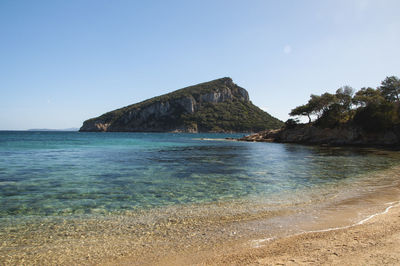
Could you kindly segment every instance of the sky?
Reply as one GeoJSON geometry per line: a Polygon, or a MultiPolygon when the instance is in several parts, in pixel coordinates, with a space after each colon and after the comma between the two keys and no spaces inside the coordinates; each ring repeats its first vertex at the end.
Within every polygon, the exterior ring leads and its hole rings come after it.
{"type": "Polygon", "coordinates": [[[307,102],[310,95],[334,91],[345,84],[357,89],[367,86],[377,87],[386,76],[400,76],[400,1],[396,0],[291,0],[269,1],[203,0],[161,1],[83,0],[58,1],[0,0],[0,130],[21,130],[33,128],[46,128],[59,129],[75,127],[79,128],[84,120],[101,115],[106,112],[181,88],[223,77],[231,77],[235,83],[247,90],[253,103],[283,121],[289,118],[288,114],[292,108],[307,102]]]}

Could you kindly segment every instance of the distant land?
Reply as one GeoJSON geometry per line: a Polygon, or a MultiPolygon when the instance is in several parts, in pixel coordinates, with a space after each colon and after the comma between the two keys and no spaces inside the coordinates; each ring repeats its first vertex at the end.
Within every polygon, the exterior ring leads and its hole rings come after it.
{"type": "Polygon", "coordinates": [[[29,129],[25,131],[77,131],[79,130],[78,128],[74,128],[58,129],[50,129],[44,128],[41,128],[37,129],[29,129]]]}
{"type": "Polygon", "coordinates": [[[263,130],[280,128],[284,123],[257,107],[250,101],[248,92],[243,88],[235,84],[229,77],[219,79],[180,89],[170,93],[156,97],[106,113],[98,117],[86,120],[80,130],[84,132],[188,132],[192,133],[203,132],[257,132],[263,130]]]}

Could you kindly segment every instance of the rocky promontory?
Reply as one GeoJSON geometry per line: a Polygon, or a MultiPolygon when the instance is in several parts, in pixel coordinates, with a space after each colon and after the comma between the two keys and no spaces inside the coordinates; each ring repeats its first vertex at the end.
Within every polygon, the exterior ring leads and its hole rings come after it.
{"type": "Polygon", "coordinates": [[[340,87],[334,94],[327,92],[320,95],[311,94],[307,103],[296,107],[290,111],[289,115],[296,119],[289,119],[285,122],[285,126],[278,130],[269,130],[260,132],[256,134],[241,138],[242,141],[262,141],[288,143],[315,144],[338,146],[348,145],[365,146],[383,146],[396,149],[400,147],[400,79],[395,76],[389,76],[384,79],[376,89],[369,87],[364,87],[357,91],[349,86],[340,87]],[[309,121],[307,124],[300,123],[299,117],[307,117],[309,121]]]}
{"type": "Polygon", "coordinates": [[[273,117],[256,106],[250,101],[248,92],[234,83],[231,78],[222,78],[212,81],[203,83],[188,87],[160,96],[156,97],[106,113],[98,117],[86,120],[80,130],[88,132],[257,132],[262,130],[280,128],[283,124],[281,121],[273,117]]]}
{"type": "Polygon", "coordinates": [[[292,127],[286,127],[276,130],[267,130],[238,139],[238,140],[243,141],[269,142],[286,143],[311,144],[338,146],[350,145],[359,146],[375,146],[398,147],[400,146],[400,128],[395,128],[390,130],[373,132],[364,130],[360,127],[354,126],[349,126],[333,128],[322,128],[309,124],[300,124],[292,127]]]}

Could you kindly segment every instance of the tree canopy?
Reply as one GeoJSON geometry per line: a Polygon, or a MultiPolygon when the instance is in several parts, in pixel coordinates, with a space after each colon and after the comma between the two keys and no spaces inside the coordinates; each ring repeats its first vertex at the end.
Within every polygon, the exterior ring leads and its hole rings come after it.
{"type": "Polygon", "coordinates": [[[308,122],[321,127],[335,127],[347,124],[356,124],[368,130],[384,130],[396,126],[400,126],[400,104],[399,100],[400,92],[400,80],[395,76],[390,76],[385,79],[378,88],[365,87],[356,92],[351,86],[344,86],[340,88],[333,94],[327,92],[320,95],[311,94],[308,102],[291,110],[289,116],[307,116],[308,122]],[[313,122],[312,117],[316,117],[313,122]]]}
{"type": "Polygon", "coordinates": [[[394,76],[389,76],[391,77],[387,77],[384,81],[383,80],[380,87],[379,88],[383,96],[387,100],[391,102],[395,102],[395,101],[399,102],[400,86],[400,81],[398,77],[394,76]]]}

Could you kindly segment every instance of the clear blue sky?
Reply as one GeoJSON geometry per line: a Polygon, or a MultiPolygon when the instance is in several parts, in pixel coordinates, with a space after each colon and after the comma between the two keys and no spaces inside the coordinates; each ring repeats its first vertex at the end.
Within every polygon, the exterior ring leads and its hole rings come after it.
{"type": "Polygon", "coordinates": [[[282,120],[287,120],[290,109],[307,101],[311,93],[333,92],[342,85],[350,85],[357,89],[363,86],[375,87],[388,75],[400,76],[400,1],[395,0],[267,1],[201,0],[163,1],[102,1],[98,0],[44,1],[1,0],[0,5],[0,129],[57,128],[80,127],[84,120],[114,109],[187,86],[226,76],[232,77],[235,82],[248,90],[253,103],[282,120]]]}

